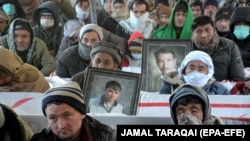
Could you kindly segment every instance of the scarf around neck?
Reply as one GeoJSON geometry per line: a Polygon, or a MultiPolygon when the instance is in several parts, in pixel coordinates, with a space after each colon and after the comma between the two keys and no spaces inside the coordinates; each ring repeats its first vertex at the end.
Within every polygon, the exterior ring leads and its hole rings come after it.
{"type": "Polygon", "coordinates": [[[219,39],[219,37],[217,33],[215,32],[214,36],[210,43],[206,46],[202,46],[199,42],[193,39],[194,44],[195,44],[198,49],[203,51],[207,53],[211,56],[214,54],[218,47],[220,37],[219,39]]]}

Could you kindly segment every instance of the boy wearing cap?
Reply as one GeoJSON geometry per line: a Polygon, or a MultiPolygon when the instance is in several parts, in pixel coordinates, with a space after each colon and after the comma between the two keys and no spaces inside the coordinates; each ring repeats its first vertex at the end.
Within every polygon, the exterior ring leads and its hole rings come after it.
{"type": "Polygon", "coordinates": [[[205,0],[203,4],[203,11],[204,15],[209,16],[211,18],[213,22],[215,21],[215,17],[216,13],[219,8],[218,9],[219,5],[217,0],[205,0]]]}
{"type": "Polygon", "coordinates": [[[54,59],[49,53],[46,44],[40,39],[34,36],[34,33],[30,24],[28,20],[17,18],[12,21],[12,22],[9,27],[8,34],[4,36],[0,37],[0,44],[15,53],[22,59],[24,63],[27,63],[34,66],[45,76],[49,76],[51,72],[53,72],[56,68],[56,63],[54,59]]]}
{"type": "Polygon", "coordinates": [[[234,9],[232,6],[224,6],[220,8],[219,9],[216,14],[215,21],[215,27],[219,36],[224,36],[229,33],[230,29],[230,17],[234,9]]]}
{"type": "Polygon", "coordinates": [[[224,124],[220,118],[211,114],[211,107],[207,93],[202,89],[193,85],[187,84],[185,84],[178,87],[169,98],[170,110],[171,117],[175,125],[222,125],[224,124]]]}
{"type": "Polygon", "coordinates": [[[126,55],[123,59],[122,62],[122,66],[125,67],[141,67],[142,57],[142,41],[144,37],[142,33],[140,32],[133,32],[131,36],[128,41],[128,49],[129,49],[127,54],[126,55]]]}
{"type": "Polygon", "coordinates": [[[174,72],[166,74],[163,76],[164,82],[163,86],[160,91],[160,94],[172,94],[173,90],[174,90],[179,86],[185,83],[194,85],[203,89],[210,95],[217,95],[215,94],[224,95],[228,95],[230,94],[228,90],[222,85],[216,81],[213,77],[214,71],[214,65],[212,60],[210,56],[206,53],[202,51],[191,51],[190,53],[186,55],[177,71],[179,72],[174,72]]]}
{"type": "MultiPolygon", "coordinates": [[[[99,41],[94,44],[93,45],[90,52],[90,58],[91,58],[89,67],[93,67],[102,69],[115,70],[121,70],[121,62],[122,56],[118,47],[111,43],[103,41],[99,41]]],[[[83,88],[85,76],[87,72],[87,67],[85,70],[76,74],[71,77],[71,80],[76,82],[80,85],[81,89],[83,88]]]]}
{"type": "Polygon", "coordinates": [[[37,133],[32,137],[31,141],[52,140],[60,140],[81,141],[96,141],[101,140],[110,141],[114,141],[116,135],[115,130],[110,127],[87,115],[86,114],[86,105],[83,99],[83,95],[82,94],[79,85],[75,82],[70,81],[65,84],[61,86],[50,89],[46,91],[42,100],[42,110],[44,115],[47,119],[49,124],[49,128],[44,128],[41,132],[37,133]]]}

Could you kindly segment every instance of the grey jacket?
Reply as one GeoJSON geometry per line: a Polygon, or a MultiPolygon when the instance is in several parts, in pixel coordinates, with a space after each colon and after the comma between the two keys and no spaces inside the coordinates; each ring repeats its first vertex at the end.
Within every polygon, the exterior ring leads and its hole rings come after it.
{"type": "MultiPolygon", "coordinates": [[[[38,38],[34,36],[34,34],[32,31],[31,35],[31,40],[32,42],[27,52],[26,56],[22,57],[20,56],[24,62],[34,66],[39,70],[41,71],[44,76],[49,76],[51,72],[53,72],[56,68],[56,62],[54,58],[50,55],[46,45],[45,42],[38,38]]],[[[4,36],[0,37],[0,45],[1,45],[17,54],[18,54],[15,48],[14,39],[14,25],[16,21],[20,20],[25,21],[28,23],[30,23],[24,19],[16,18],[11,24],[9,28],[8,34],[4,36]]],[[[31,31],[32,29],[32,27],[30,25],[31,31]]]]}
{"type": "MultiPolygon", "coordinates": [[[[214,76],[216,80],[220,81],[224,80],[239,81],[243,81],[245,80],[244,73],[244,68],[243,63],[239,49],[235,42],[231,40],[221,37],[220,38],[217,50],[211,57],[213,61],[214,65],[214,76]]],[[[193,50],[200,50],[195,46],[197,45],[193,44],[193,50]]]]}

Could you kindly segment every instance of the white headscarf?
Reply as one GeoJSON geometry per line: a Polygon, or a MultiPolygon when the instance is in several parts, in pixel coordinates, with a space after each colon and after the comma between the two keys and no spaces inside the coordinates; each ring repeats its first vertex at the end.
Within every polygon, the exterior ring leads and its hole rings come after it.
{"type": "Polygon", "coordinates": [[[213,62],[211,58],[208,54],[203,51],[200,51],[196,50],[198,51],[193,51],[186,55],[179,68],[178,67],[179,77],[182,78],[183,78],[183,71],[190,62],[196,60],[201,61],[208,66],[208,73],[207,75],[210,79],[213,76],[214,72],[214,67],[213,62]]]}

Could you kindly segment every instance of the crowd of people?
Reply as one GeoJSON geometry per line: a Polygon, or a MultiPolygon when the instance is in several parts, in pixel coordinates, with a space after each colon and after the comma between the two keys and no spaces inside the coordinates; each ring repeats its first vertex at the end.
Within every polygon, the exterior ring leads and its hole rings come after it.
{"type": "MultiPolygon", "coordinates": [[[[38,141],[43,140],[86,140],[90,141],[107,140],[115,140],[115,130],[85,114],[89,112],[100,112],[104,113],[117,112],[124,113],[124,107],[118,103],[122,84],[115,81],[106,82],[105,93],[102,97],[92,99],[87,105],[84,101],[83,89],[87,72],[89,67],[119,71],[123,71],[122,67],[138,67],[143,71],[142,63],[145,58],[143,40],[148,39],[157,40],[168,39],[172,40],[179,39],[191,40],[192,44],[190,52],[178,63],[178,54],[166,47],[159,47],[153,54],[153,61],[159,72],[151,82],[150,91],[162,94],[171,94],[170,101],[171,116],[175,124],[223,124],[219,118],[211,115],[210,104],[207,95],[228,95],[232,94],[230,90],[220,83],[224,80],[236,82],[247,82],[248,78],[245,77],[244,69],[250,67],[250,0],[240,0],[236,1],[228,0],[221,1],[213,0],[95,0],[12,0],[0,0],[0,92],[40,92],[45,94],[42,103],[42,110],[50,125],[39,133],[32,133],[26,124],[8,105],[0,104],[0,140],[38,141]],[[53,73],[61,78],[70,78],[69,82],[59,87],[51,88],[45,77],[49,77],[53,73]],[[190,105],[201,113],[190,115],[185,111],[190,105]],[[17,126],[15,134],[8,130],[13,126],[17,126]],[[11,118],[14,122],[10,127],[6,126],[11,118]]],[[[242,90],[240,94],[248,94],[242,90]]]]}

